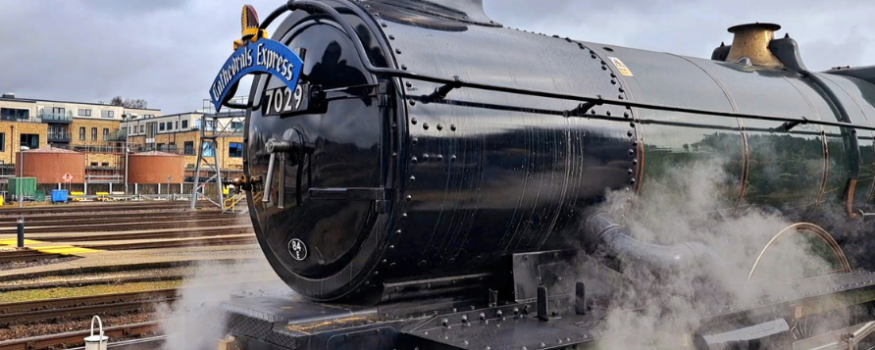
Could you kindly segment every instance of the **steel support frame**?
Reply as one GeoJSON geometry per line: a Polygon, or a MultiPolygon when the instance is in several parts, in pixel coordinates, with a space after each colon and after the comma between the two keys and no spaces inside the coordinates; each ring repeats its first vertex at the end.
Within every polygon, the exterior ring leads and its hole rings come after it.
{"type": "MultiPolygon", "coordinates": [[[[221,113],[217,113],[208,99],[204,99],[204,113],[200,119],[200,142],[195,169],[194,183],[191,192],[191,202],[190,209],[194,211],[199,195],[206,198],[224,210],[223,178],[221,172],[222,165],[219,151],[218,139],[226,137],[238,137],[243,134],[231,129],[232,122],[240,122],[244,126],[247,110],[233,110],[229,109],[221,113]],[[214,181],[216,185],[218,201],[214,201],[206,195],[207,186],[214,181]],[[200,176],[202,169],[214,173],[205,181],[200,183],[200,176]],[[211,156],[205,156],[204,152],[207,146],[212,150],[212,163],[207,159],[211,156]],[[208,127],[208,121],[212,122],[212,126],[208,127]],[[220,120],[228,122],[219,124],[220,120]],[[202,185],[204,191],[200,191],[202,185]]],[[[235,100],[247,101],[249,96],[234,97],[235,100]]]]}

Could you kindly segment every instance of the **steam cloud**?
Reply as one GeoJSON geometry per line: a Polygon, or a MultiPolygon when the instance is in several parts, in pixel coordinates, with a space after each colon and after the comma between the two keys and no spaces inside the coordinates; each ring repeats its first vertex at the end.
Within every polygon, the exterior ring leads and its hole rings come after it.
{"type": "Polygon", "coordinates": [[[644,192],[633,202],[626,191],[610,192],[602,209],[607,210],[639,240],[662,244],[686,242],[701,242],[715,250],[726,264],[721,267],[700,267],[667,276],[656,276],[646,266],[624,265],[625,284],[607,317],[607,328],[599,349],[675,348],[692,345],[690,334],[698,325],[699,321],[720,305],[751,305],[770,295],[788,292],[784,282],[806,276],[821,275],[835,269],[835,262],[823,251],[824,242],[810,235],[790,232],[772,244],[758,264],[752,278],[748,281],[748,274],[763,249],[776,234],[795,222],[766,207],[742,205],[744,209],[734,213],[735,198],[726,198],[723,186],[733,181],[722,169],[721,162],[714,160],[676,167],[659,179],[647,179],[644,192]]]}
{"type": "MultiPolygon", "coordinates": [[[[192,273],[185,277],[183,284],[180,288],[180,297],[173,305],[163,304],[157,305],[158,319],[162,320],[161,328],[166,337],[163,350],[202,350],[216,349],[219,339],[225,338],[226,314],[215,304],[231,299],[233,293],[245,291],[252,292],[259,291],[288,290],[287,286],[281,281],[270,266],[265,257],[257,245],[252,245],[249,254],[245,254],[239,259],[228,262],[216,263],[208,260],[197,264],[192,273]]],[[[240,217],[240,222],[250,223],[248,215],[240,217]]]]}

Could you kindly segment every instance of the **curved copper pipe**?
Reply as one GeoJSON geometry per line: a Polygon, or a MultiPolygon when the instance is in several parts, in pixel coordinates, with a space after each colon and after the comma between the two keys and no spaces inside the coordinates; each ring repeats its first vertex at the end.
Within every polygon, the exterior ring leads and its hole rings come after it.
{"type": "Polygon", "coordinates": [[[749,176],[750,147],[749,144],[748,135],[746,131],[742,119],[737,119],[739,126],[739,131],[742,138],[742,169],[739,192],[734,211],[737,212],[740,207],[746,193],[746,189],[749,176]]]}
{"type": "Polygon", "coordinates": [[[830,168],[829,167],[829,148],[828,141],[825,128],[820,125],[821,132],[823,155],[823,169],[821,185],[818,194],[815,204],[810,210],[815,210],[823,201],[823,197],[825,193],[827,188],[830,168]]]}
{"type": "Polygon", "coordinates": [[[788,226],[775,235],[766,245],[762,250],[756,259],[749,273],[748,280],[750,280],[757,267],[759,262],[767,250],[778,238],[794,229],[798,232],[806,231],[814,234],[828,244],[837,258],[842,266],[841,270],[834,270],[831,272],[851,272],[851,268],[843,251],[839,245],[831,235],[825,230],[814,224],[805,222],[801,222],[788,226]]]}
{"type": "Polygon", "coordinates": [[[857,218],[860,216],[854,212],[853,208],[853,204],[856,184],[857,184],[857,179],[851,179],[849,185],[847,197],[847,213],[850,218],[857,218]]]}

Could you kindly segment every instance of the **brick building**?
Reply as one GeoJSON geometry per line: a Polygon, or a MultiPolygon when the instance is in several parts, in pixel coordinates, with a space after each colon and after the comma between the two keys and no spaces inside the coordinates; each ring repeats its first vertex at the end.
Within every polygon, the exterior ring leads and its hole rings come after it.
{"type": "MultiPolygon", "coordinates": [[[[195,168],[197,160],[197,148],[202,145],[201,139],[202,131],[210,135],[214,132],[226,136],[217,139],[217,155],[224,171],[242,170],[243,150],[243,121],[233,119],[203,120],[204,112],[192,112],[123,121],[121,128],[127,135],[128,143],[137,150],[153,150],[184,155],[187,168],[191,170],[195,168]]],[[[211,156],[211,150],[207,150],[204,156],[211,156]]]]}
{"type": "Polygon", "coordinates": [[[113,167],[118,166],[115,156],[107,148],[108,142],[117,141],[121,121],[130,117],[149,118],[162,115],[159,109],[131,109],[99,102],[95,103],[23,98],[8,93],[0,96],[0,164],[13,164],[15,155],[24,146],[33,149],[49,147],[49,146],[96,153],[88,155],[88,163],[93,166],[113,167]]]}
{"type": "MultiPolygon", "coordinates": [[[[74,102],[20,98],[10,94],[3,94],[0,98],[0,176],[5,177],[13,176],[14,157],[23,146],[33,149],[49,147],[65,148],[86,154],[86,176],[89,183],[124,183],[125,151],[135,152],[159,151],[184,155],[188,180],[191,181],[197,162],[198,149],[202,144],[202,133],[221,134],[217,141],[217,148],[204,153],[212,161],[212,151],[218,155],[225,176],[237,176],[242,169],[243,157],[243,118],[229,119],[203,119],[205,111],[164,115],[157,109],[132,109],[101,103],[74,102]]],[[[210,175],[206,172],[201,172],[202,179],[210,175]]]]}

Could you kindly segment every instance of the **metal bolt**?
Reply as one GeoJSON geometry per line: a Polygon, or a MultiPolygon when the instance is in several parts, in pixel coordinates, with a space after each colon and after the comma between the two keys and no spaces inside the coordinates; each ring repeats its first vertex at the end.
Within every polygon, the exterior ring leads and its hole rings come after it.
{"type": "Polygon", "coordinates": [[[411,158],[411,163],[415,163],[414,164],[418,162],[417,156],[416,158],[415,156],[411,158]]]}
{"type": "Polygon", "coordinates": [[[416,105],[415,104],[415,101],[413,100],[409,100],[409,104],[412,106],[416,105]]]}
{"type": "Polygon", "coordinates": [[[387,27],[387,24],[386,23],[382,23],[381,26],[385,28],[387,27]]]}
{"type": "Polygon", "coordinates": [[[437,159],[438,161],[442,161],[443,157],[443,156],[439,154],[438,156],[437,154],[437,159]]]}
{"type": "Polygon", "coordinates": [[[450,160],[452,162],[453,162],[457,159],[456,155],[451,155],[450,160]]]}
{"type": "Polygon", "coordinates": [[[610,79],[612,80],[610,81],[612,85],[616,85],[617,83],[618,82],[614,79],[610,79]]]}
{"type": "Polygon", "coordinates": [[[624,118],[628,118],[627,119],[630,117],[630,113],[628,112],[624,112],[624,118]]]}
{"type": "Polygon", "coordinates": [[[462,323],[467,323],[468,321],[467,315],[463,315],[461,319],[462,323]]]}
{"type": "Polygon", "coordinates": [[[411,195],[407,195],[406,197],[406,201],[408,201],[408,202],[412,200],[412,196],[411,195]]]}
{"type": "Polygon", "coordinates": [[[412,141],[412,144],[416,145],[418,142],[418,138],[414,138],[416,137],[412,138],[411,143],[412,141]]]}
{"type": "Polygon", "coordinates": [[[389,35],[389,39],[391,40],[395,40],[395,39],[394,35],[389,35]]]}
{"type": "Polygon", "coordinates": [[[417,119],[415,118],[414,117],[411,121],[411,123],[415,125],[416,123],[417,125],[417,119]]]}
{"type": "Polygon", "coordinates": [[[429,127],[428,123],[423,123],[423,129],[428,130],[429,128],[429,127]]]}
{"type": "Polygon", "coordinates": [[[456,131],[456,126],[453,124],[451,124],[451,131],[456,131]]]}
{"type": "Polygon", "coordinates": [[[402,64],[401,68],[403,69],[401,70],[407,70],[407,66],[403,64],[402,64]]]}
{"type": "Polygon", "coordinates": [[[410,82],[406,82],[405,84],[408,88],[412,87],[412,83],[410,82]]]}
{"type": "Polygon", "coordinates": [[[401,50],[400,49],[396,49],[395,52],[397,54],[401,54],[401,50]]]}
{"type": "Polygon", "coordinates": [[[603,65],[601,68],[604,70],[607,70],[607,66],[603,65]]]}
{"type": "Polygon", "coordinates": [[[427,154],[423,154],[423,161],[425,161],[429,160],[429,155],[427,154]]]}
{"type": "Polygon", "coordinates": [[[442,130],[443,128],[442,124],[438,124],[437,127],[438,130],[442,130]]]}

